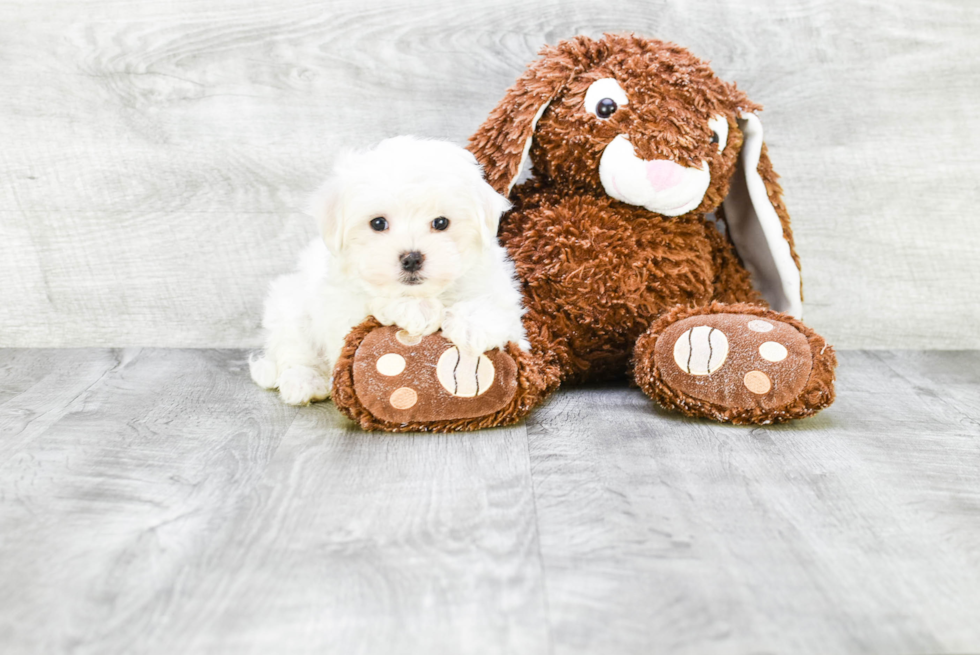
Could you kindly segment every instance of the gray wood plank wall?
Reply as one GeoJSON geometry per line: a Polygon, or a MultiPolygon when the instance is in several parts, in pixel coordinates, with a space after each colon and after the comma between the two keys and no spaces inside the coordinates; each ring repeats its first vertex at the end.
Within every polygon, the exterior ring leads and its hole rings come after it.
{"type": "Polygon", "coordinates": [[[979,237],[973,210],[980,174],[980,11],[972,1],[814,0],[651,2],[428,0],[382,3],[353,0],[90,1],[24,0],[0,4],[0,346],[150,345],[247,347],[257,344],[261,301],[269,278],[292,267],[296,251],[315,231],[301,211],[308,193],[326,172],[340,147],[363,145],[395,134],[412,133],[464,142],[541,45],[574,35],[630,30],[685,44],[768,108],[763,117],[776,169],[782,174],[804,267],[808,321],[839,347],[980,348],[979,237]]]}

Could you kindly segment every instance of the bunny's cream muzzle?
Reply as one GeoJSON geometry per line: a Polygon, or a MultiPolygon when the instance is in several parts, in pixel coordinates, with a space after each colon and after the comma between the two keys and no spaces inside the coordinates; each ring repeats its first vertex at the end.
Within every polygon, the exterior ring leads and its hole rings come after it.
{"type": "Polygon", "coordinates": [[[600,179],[607,194],[616,199],[629,204],[643,207],[652,212],[666,216],[679,216],[692,210],[699,206],[710,184],[710,174],[707,161],[703,162],[700,168],[688,168],[669,160],[644,160],[636,156],[634,149],[628,138],[621,133],[604,150],[599,166],[600,179]]]}

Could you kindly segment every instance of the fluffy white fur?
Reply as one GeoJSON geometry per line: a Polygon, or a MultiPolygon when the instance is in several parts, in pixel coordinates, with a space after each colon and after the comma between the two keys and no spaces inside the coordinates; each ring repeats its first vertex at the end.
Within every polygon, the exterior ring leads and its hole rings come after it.
{"type": "Polygon", "coordinates": [[[264,312],[265,353],[249,362],[252,379],[263,388],[278,388],[285,403],[300,405],[330,397],[332,370],[349,331],[371,314],[385,325],[396,325],[414,334],[428,335],[441,328],[445,337],[464,350],[479,354],[512,341],[528,348],[521,319],[523,309],[512,263],[496,239],[499,217],[510,204],[484,181],[479,164],[469,152],[450,143],[398,136],[384,141],[369,151],[343,156],[315,198],[312,209],[323,239],[313,241],[301,254],[297,272],[279,277],[271,285],[264,312]],[[424,255],[422,267],[414,274],[405,271],[400,261],[401,254],[416,251],[424,255]],[[387,230],[375,232],[370,223],[375,217],[386,218],[387,230]],[[442,232],[433,228],[434,218],[449,218],[449,227],[442,232]]]}

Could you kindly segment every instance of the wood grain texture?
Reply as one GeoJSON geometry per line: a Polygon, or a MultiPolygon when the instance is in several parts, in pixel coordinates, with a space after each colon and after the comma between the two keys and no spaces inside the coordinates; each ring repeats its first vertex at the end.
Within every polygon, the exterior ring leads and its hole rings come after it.
{"type": "Polygon", "coordinates": [[[35,654],[461,653],[568,654],[581,653],[974,653],[980,647],[980,412],[980,352],[842,352],[838,403],[816,417],[779,428],[739,428],[692,420],[659,411],[638,389],[612,386],[563,390],[519,427],[457,435],[389,435],[360,433],[328,403],[296,410],[250,383],[241,351],[140,349],[106,350],[0,350],[0,653],[35,654]]]}
{"type": "Polygon", "coordinates": [[[555,653],[738,653],[943,653],[980,651],[980,508],[980,410],[958,399],[980,397],[980,353],[842,352],[837,403],[816,417],[778,428],[731,428],[662,413],[634,390],[614,387],[584,388],[562,393],[532,417],[527,426],[555,653]]]}
{"type": "Polygon", "coordinates": [[[488,431],[475,435],[371,435],[358,431],[329,404],[302,410],[285,436],[262,481],[230,521],[235,543],[202,553],[200,560],[207,563],[197,583],[200,590],[173,611],[169,628],[156,632],[153,653],[406,653],[546,653],[547,623],[524,428],[488,431]]]}
{"type": "Polygon", "coordinates": [[[816,417],[778,428],[740,428],[695,421],[660,411],[636,389],[610,386],[563,390],[520,427],[460,435],[378,435],[359,432],[329,404],[293,409],[250,383],[240,351],[126,349],[122,350],[0,350],[0,649],[4,653],[516,653],[934,653],[980,651],[980,404],[980,352],[842,352],[838,403],[816,417]]]}
{"type": "Polygon", "coordinates": [[[355,430],[330,404],[296,410],[251,384],[242,352],[146,350],[110,351],[0,351],[0,581],[0,650],[6,655],[33,653],[509,653],[546,652],[547,632],[524,427],[457,436],[369,436],[355,430]]]}
{"type": "MultiPolygon", "coordinates": [[[[248,382],[244,357],[238,352],[137,350],[118,351],[44,351],[36,360],[58,362],[63,371],[110,368],[72,397],[61,401],[43,394],[64,376],[49,373],[26,391],[0,404],[0,430],[4,435],[0,465],[0,585],[0,642],[7,653],[121,653],[144,647],[147,630],[164,626],[169,614],[200,576],[199,555],[236,538],[225,528],[234,509],[251,493],[295,412],[248,382]],[[36,417],[24,416],[23,407],[32,408],[36,417]]],[[[26,354],[3,355],[8,377],[29,378],[35,375],[26,354]]]]}
{"type": "Polygon", "coordinates": [[[465,141],[541,45],[580,33],[630,30],[679,42],[705,58],[769,109],[763,114],[770,151],[783,180],[804,266],[808,322],[839,347],[979,348],[980,237],[972,222],[980,164],[980,87],[974,83],[980,70],[980,13],[967,1],[798,0],[654,2],[420,0],[413,2],[223,0],[219,2],[0,0],[0,244],[0,346],[251,346],[257,344],[262,297],[269,279],[291,268],[297,251],[315,230],[301,208],[342,147],[361,146],[401,132],[465,141]]]}

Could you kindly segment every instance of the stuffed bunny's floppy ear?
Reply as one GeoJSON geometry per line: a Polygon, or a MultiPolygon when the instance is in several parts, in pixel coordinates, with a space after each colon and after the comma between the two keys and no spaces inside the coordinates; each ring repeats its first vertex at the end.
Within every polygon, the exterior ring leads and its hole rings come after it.
{"type": "Polygon", "coordinates": [[[786,313],[798,319],[802,316],[802,296],[800,271],[787,214],[780,198],[781,191],[772,168],[764,145],[762,124],[754,114],[746,113],[737,120],[743,135],[743,144],[735,174],[723,206],[730,237],[759,291],[774,310],[786,313]]]}
{"type": "MultiPolygon", "coordinates": [[[[504,96],[470,140],[468,148],[483,166],[487,181],[500,193],[507,197],[518,180],[529,154],[536,125],[547,109],[552,100],[559,94],[575,72],[575,64],[570,53],[563,49],[549,46],[541,51],[542,58],[531,64],[504,96]]],[[[581,36],[573,45],[580,46],[588,41],[581,36]]]]}

